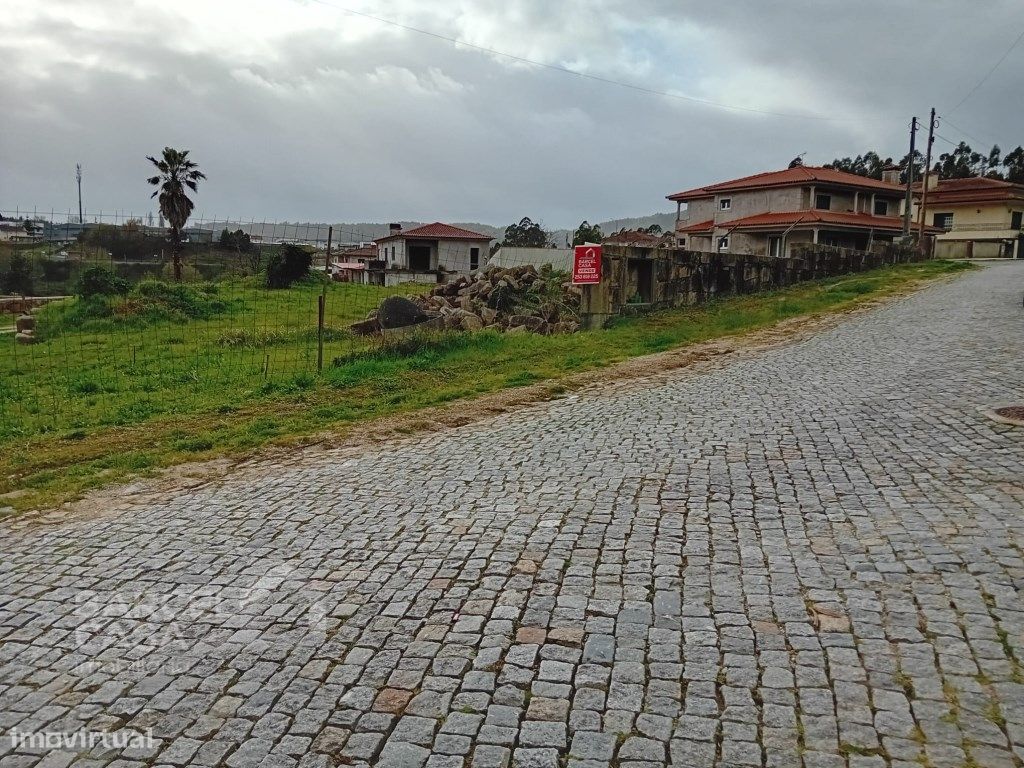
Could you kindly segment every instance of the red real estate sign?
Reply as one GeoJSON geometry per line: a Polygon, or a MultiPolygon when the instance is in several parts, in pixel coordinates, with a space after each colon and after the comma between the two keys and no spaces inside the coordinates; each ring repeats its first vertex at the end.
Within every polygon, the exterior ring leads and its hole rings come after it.
{"type": "Polygon", "coordinates": [[[578,285],[599,284],[601,280],[602,247],[598,245],[581,245],[574,248],[574,257],[572,277],[572,283],[578,285]]]}

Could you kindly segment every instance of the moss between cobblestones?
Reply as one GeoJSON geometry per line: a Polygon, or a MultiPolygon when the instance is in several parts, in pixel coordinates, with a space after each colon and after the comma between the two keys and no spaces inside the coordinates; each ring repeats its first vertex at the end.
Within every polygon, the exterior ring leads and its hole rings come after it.
{"type": "MultiPolygon", "coordinates": [[[[358,424],[523,386],[533,401],[564,392],[567,376],[581,387],[580,374],[638,357],[773,326],[784,320],[846,311],[867,301],[907,291],[926,281],[972,267],[959,262],[934,261],[882,269],[793,287],[776,292],[732,298],[701,307],[670,310],[643,317],[619,319],[607,330],[559,336],[503,335],[490,332],[451,335],[398,354],[378,351],[341,362],[297,391],[271,399],[172,418],[157,419],[131,427],[108,427],[39,436],[7,443],[0,459],[0,514],[50,506],[79,497],[92,489],[187,462],[226,456],[241,457],[268,445],[293,445],[329,429],[337,439],[358,424]]],[[[414,419],[391,431],[413,432],[421,427],[414,419]]],[[[446,426],[460,423],[449,415],[446,426]]]]}

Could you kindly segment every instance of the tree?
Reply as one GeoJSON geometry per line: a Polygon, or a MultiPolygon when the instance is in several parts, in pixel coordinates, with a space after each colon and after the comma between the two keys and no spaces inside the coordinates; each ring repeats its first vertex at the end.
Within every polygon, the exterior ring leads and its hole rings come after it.
{"type": "Polygon", "coordinates": [[[7,271],[0,274],[0,293],[6,293],[30,297],[34,292],[33,265],[25,255],[20,253],[14,253],[11,257],[7,271]]]}
{"type": "Polygon", "coordinates": [[[585,219],[575,231],[573,237],[573,245],[581,245],[587,243],[600,243],[603,238],[603,233],[598,225],[590,225],[585,219]]]}
{"type": "Polygon", "coordinates": [[[207,178],[199,169],[196,163],[188,159],[189,151],[165,147],[159,160],[151,156],[146,157],[158,170],[159,174],[148,178],[148,183],[159,188],[150,197],[158,197],[160,211],[163,218],[167,220],[171,230],[171,242],[175,282],[181,282],[181,260],[180,256],[182,231],[194,207],[192,200],[187,196],[186,188],[196,193],[199,181],[207,178]]]}
{"type": "MultiPolygon", "coordinates": [[[[953,179],[983,177],[1007,180],[1018,183],[1024,183],[1024,148],[1019,147],[1003,155],[999,146],[995,144],[987,155],[976,151],[962,140],[954,149],[938,156],[931,170],[939,174],[940,179],[953,179]]],[[[892,162],[891,158],[882,159],[876,152],[870,151],[863,155],[835,159],[825,167],[874,178],[881,179],[884,167],[892,162]]],[[[919,180],[924,172],[924,159],[921,151],[915,150],[913,161],[915,180],[919,180]]],[[[898,164],[901,171],[901,182],[906,183],[909,155],[903,158],[898,164]]]]}
{"type": "Polygon", "coordinates": [[[1003,159],[1003,166],[1006,172],[1005,175],[1006,180],[1013,183],[1024,183],[1024,147],[1020,146],[1007,153],[1003,159]]]}
{"type": "Polygon", "coordinates": [[[879,154],[873,151],[869,151],[862,155],[858,155],[854,158],[847,157],[840,159],[836,159],[825,165],[825,167],[876,179],[882,179],[884,168],[893,163],[890,157],[882,159],[879,154]]]}
{"type": "Polygon", "coordinates": [[[655,223],[647,227],[645,231],[649,234],[656,235],[660,235],[663,233],[663,229],[660,225],[655,223]]]}
{"type": "Polygon", "coordinates": [[[239,254],[248,252],[252,245],[250,236],[242,230],[238,229],[232,232],[225,228],[220,234],[217,247],[224,250],[232,250],[238,252],[239,254]]]}
{"type": "Polygon", "coordinates": [[[979,153],[975,151],[965,142],[961,141],[952,151],[940,154],[934,170],[938,171],[941,179],[971,178],[980,175],[978,171],[986,165],[986,159],[979,153]]]}
{"type": "Polygon", "coordinates": [[[908,173],[908,169],[912,164],[913,168],[913,177],[915,181],[920,181],[923,175],[925,160],[924,156],[919,150],[915,149],[912,157],[910,153],[903,157],[897,165],[901,169],[900,180],[901,184],[906,184],[908,173]]]}
{"type": "Polygon", "coordinates": [[[310,250],[302,246],[291,244],[284,244],[280,251],[270,256],[267,266],[265,280],[266,287],[274,289],[287,288],[296,282],[308,276],[312,265],[313,255],[310,250]]]}
{"type": "Polygon", "coordinates": [[[529,217],[525,217],[517,224],[513,224],[506,228],[503,246],[510,247],[526,247],[543,248],[548,246],[548,235],[539,224],[534,222],[529,217]]]}

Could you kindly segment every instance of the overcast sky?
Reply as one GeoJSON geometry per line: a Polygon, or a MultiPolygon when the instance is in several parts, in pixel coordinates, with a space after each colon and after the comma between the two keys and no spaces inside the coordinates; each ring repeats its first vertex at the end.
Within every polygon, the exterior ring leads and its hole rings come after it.
{"type": "Polygon", "coordinates": [[[0,207],[75,208],[74,163],[83,163],[86,210],[149,210],[146,157],[167,145],[189,149],[209,177],[197,198],[197,212],[207,216],[330,221],[443,220],[505,224],[527,214],[551,227],[671,210],[666,193],[785,165],[800,153],[810,165],[873,148],[896,157],[905,154],[909,119],[934,105],[949,119],[938,131],[945,139],[1006,148],[1024,143],[1024,44],[1018,45],[970,99],[954,109],[1024,31],[1024,4],[1019,0],[789,0],[769,3],[759,0],[260,0],[0,0],[0,207]],[[537,66],[345,12],[346,8],[538,62],[671,94],[654,95],[537,66]]]}

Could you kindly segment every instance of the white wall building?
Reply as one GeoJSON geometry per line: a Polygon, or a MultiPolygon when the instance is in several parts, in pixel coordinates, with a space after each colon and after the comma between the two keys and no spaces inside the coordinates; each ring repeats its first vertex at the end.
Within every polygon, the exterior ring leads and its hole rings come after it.
{"type": "Polygon", "coordinates": [[[489,255],[490,236],[438,222],[403,231],[396,225],[392,225],[391,235],[376,240],[379,260],[384,262],[387,270],[396,270],[414,272],[441,272],[469,273],[486,265],[489,255]]]}

